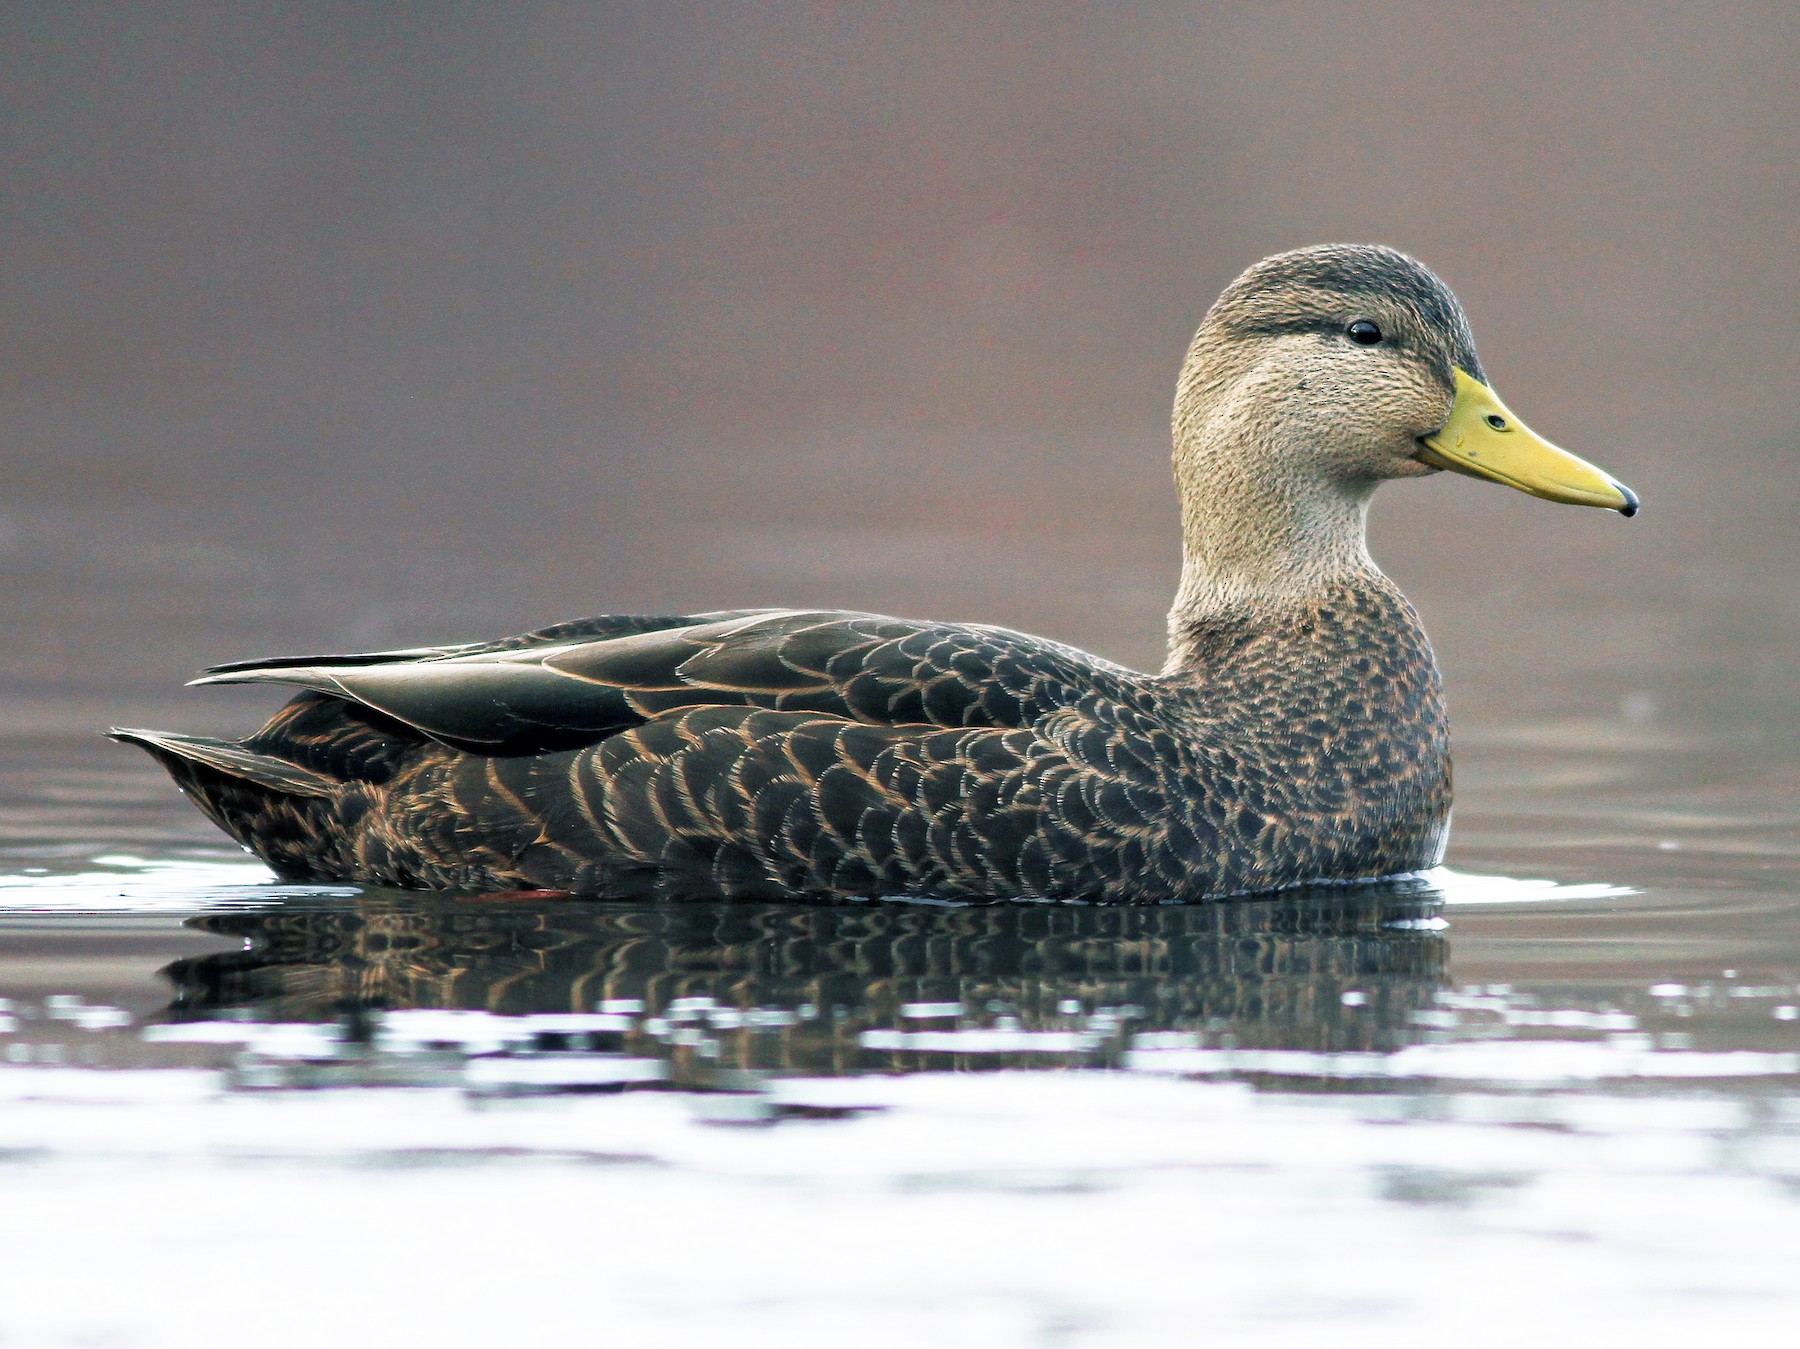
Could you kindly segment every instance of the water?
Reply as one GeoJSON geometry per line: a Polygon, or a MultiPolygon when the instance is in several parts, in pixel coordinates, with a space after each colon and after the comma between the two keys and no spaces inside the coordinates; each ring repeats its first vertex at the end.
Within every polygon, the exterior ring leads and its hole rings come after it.
{"type": "MultiPolygon", "coordinates": [[[[11,629],[53,635],[7,654],[0,743],[0,1343],[175,1345],[198,1308],[265,1344],[315,1344],[363,1316],[443,1345],[528,1341],[589,1319],[626,1343],[942,1344],[1191,1344],[1199,1327],[1233,1345],[1567,1339],[1573,1325],[1652,1345],[1788,1328],[1800,1306],[1800,840],[1792,729],[1795,616],[1748,548],[1707,573],[1630,536],[1561,532],[1505,505],[1551,541],[1538,549],[1391,527],[1376,547],[1420,604],[1446,667],[1456,725],[1458,808],[1449,869],[1399,881],[1181,909],[860,904],[669,908],[409,894],[280,884],[223,839],[141,758],[93,734],[110,721],[210,731],[250,724],[267,696],[177,691],[181,672],[214,656],[497,632],[589,608],[496,562],[450,594],[434,579],[439,554],[319,549],[299,535],[104,515],[24,517],[1,604],[11,629]],[[1571,558],[1604,583],[1558,590],[1571,558]]],[[[856,606],[1001,618],[1153,662],[1162,555],[1135,535],[982,538],[979,578],[928,538],[890,529],[847,534],[813,564],[718,550],[641,585],[645,607],[758,599],[790,572],[856,606]],[[906,564],[837,574],[861,546],[906,564]]]]}
{"type": "Polygon", "coordinates": [[[485,6],[422,23],[410,6],[343,6],[297,23],[272,7],[8,6],[0,459],[0,1347],[555,1343],[1010,1346],[1790,1343],[1800,1307],[1800,884],[1800,585],[1795,585],[1797,8],[1767,5],[1524,8],[1495,47],[1491,6],[1032,6],[1024,23],[963,7],[736,6],[728,26],[671,6],[485,6]],[[179,689],[196,667],[232,657],[472,639],[593,612],[813,604],[1006,624],[1154,667],[1176,559],[1166,415],[1178,358],[1216,289],[1261,254],[1336,237],[1403,244],[1456,285],[1499,393],[1537,429],[1622,476],[1646,503],[1629,524],[1460,480],[1393,484],[1376,501],[1374,552],[1418,605],[1442,659],[1455,729],[1457,808],[1448,872],[1396,885],[1159,912],[901,907],[655,911],[285,888],[232,850],[139,753],[97,739],[106,724],[241,732],[271,707],[259,691],[179,689]]]}
{"type": "Polygon", "coordinates": [[[192,1340],[194,1307],[262,1344],[316,1345],[353,1324],[396,1324],[437,1345],[512,1343],[602,1325],[624,1344],[1191,1345],[1198,1326],[1230,1345],[1525,1340],[1690,1344],[1728,1332],[1787,1339],[1800,1304],[1800,730],[1800,610],[1761,546],[1792,512],[1768,478],[1725,463],[1690,493],[1610,460],[1652,503],[1630,524],[1460,482],[1394,487],[1376,507],[1374,551],[1417,604],[1445,665],[1459,794],[1448,871],[1396,883],[1159,911],[895,904],[664,910],[283,886],[229,845],[144,757],[96,737],[111,722],[213,733],[250,727],[273,703],[258,690],[179,690],[193,666],[234,656],[471,638],[599,610],[806,602],[1007,623],[1153,666],[1175,555],[1159,464],[1131,511],[1026,499],[1005,529],[975,505],[912,522],[810,508],[786,533],[665,483],[655,511],[612,516],[601,567],[582,523],[524,501],[537,530],[521,540],[469,505],[417,526],[247,496],[232,514],[155,505],[13,508],[1,561],[0,765],[0,1343],[174,1345],[192,1340]]]}

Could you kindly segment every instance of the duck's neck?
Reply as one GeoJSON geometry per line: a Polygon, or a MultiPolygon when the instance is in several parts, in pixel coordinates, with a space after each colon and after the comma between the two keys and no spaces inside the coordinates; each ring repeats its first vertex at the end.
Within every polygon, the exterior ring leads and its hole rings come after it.
{"type": "Polygon", "coordinates": [[[1207,635],[1223,624],[1272,616],[1302,608],[1345,585],[1388,586],[1366,546],[1366,515],[1373,484],[1329,482],[1283,469],[1303,457],[1287,454],[1275,428],[1258,428],[1225,410],[1223,415],[1177,427],[1176,475],[1182,504],[1183,566],[1177,595],[1169,616],[1170,648],[1166,674],[1196,666],[1207,635]]]}

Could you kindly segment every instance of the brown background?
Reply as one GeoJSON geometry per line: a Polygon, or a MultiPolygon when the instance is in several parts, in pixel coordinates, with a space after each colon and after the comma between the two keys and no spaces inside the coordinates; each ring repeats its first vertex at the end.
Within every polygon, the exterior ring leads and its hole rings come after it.
{"type": "Polygon", "coordinates": [[[211,658],[482,636],[590,611],[813,603],[1009,623],[1154,665],[1178,549],[1165,429],[1174,375],[1190,331],[1224,282],[1267,252],[1329,239],[1385,240],[1427,259],[1464,299],[1497,389],[1536,428],[1617,472],[1646,500],[1631,524],[1442,476],[1382,493],[1374,547],[1426,613],[1462,725],[1558,711],[1717,720],[1787,735],[1799,609],[1793,579],[1800,258],[1800,7],[1765,5],[656,5],[11,5],[0,11],[0,436],[6,476],[0,511],[0,686],[18,719],[83,690],[120,719],[211,658]]]}

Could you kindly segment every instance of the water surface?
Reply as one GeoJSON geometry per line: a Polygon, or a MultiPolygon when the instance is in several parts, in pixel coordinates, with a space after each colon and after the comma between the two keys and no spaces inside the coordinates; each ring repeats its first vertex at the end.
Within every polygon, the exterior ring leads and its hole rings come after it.
{"type": "MultiPolygon", "coordinates": [[[[110,602],[145,662],[14,667],[0,727],[0,1249],[0,1334],[26,1342],[176,1343],[186,1306],[240,1319],[264,1343],[317,1343],[355,1306],[385,1309],[415,1280],[456,1281],[460,1298],[409,1303],[418,1333],[452,1345],[547,1334],[589,1305],[631,1343],[829,1340],[851,1325],[866,1343],[1188,1344],[1200,1322],[1232,1343],[1386,1342],[1422,1335],[1564,1336],[1570,1308],[1644,1344],[1788,1324],[1800,1305],[1800,861],[1790,706],[1789,631],[1759,590],[1724,611],[1647,586],[1627,622],[1605,629],[1579,604],[1545,610],[1541,642],[1495,642],[1506,600],[1417,584],[1457,709],[1458,807],[1449,869],[1394,881],[1187,907],[914,904],[650,906],[284,885],[214,832],[148,761],[95,735],[110,720],[204,730],[251,724],[268,698],[179,694],[165,667],[290,646],[446,638],[453,615],[382,615],[372,582],[351,568],[297,609],[193,605],[187,555],[98,549],[91,534],[49,532],[11,606],[110,602]],[[71,1301],[53,1273],[72,1259],[109,1275],[71,1301]],[[1710,635],[1631,654],[1643,626],[1710,635]],[[294,1285],[331,1287],[331,1297],[293,1306],[294,1285]]],[[[1154,630],[1154,597],[1123,544],[1116,573],[1095,559],[1036,603],[1070,628],[1154,630]]],[[[277,588],[288,573],[277,540],[213,560],[228,595],[257,556],[277,588]]],[[[507,608],[504,583],[462,595],[472,626],[507,608]]],[[[1062,545],[1003,540],[1015,579],[1062,545]]]]}

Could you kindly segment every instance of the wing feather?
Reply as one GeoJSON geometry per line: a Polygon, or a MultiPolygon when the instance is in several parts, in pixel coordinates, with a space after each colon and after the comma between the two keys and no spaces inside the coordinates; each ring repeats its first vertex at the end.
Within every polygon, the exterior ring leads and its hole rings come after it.
{"type": "Polygon", "coordinates": [[[685,618],[644,617],[586,620],[479,647],[447,647],[217,667],[195,683],[269,683],[295,686],[362,704],[450,747],[480,754],[541,753],[579,748],[644,723],[700,707],[751,707],[873,724],[1003,729],[1024,726],[1109,682],[1123,688],[1135,675],[1068,647],[996,628],[908,622],[879,615],[812,611],[734,611],[685,618]]]}

